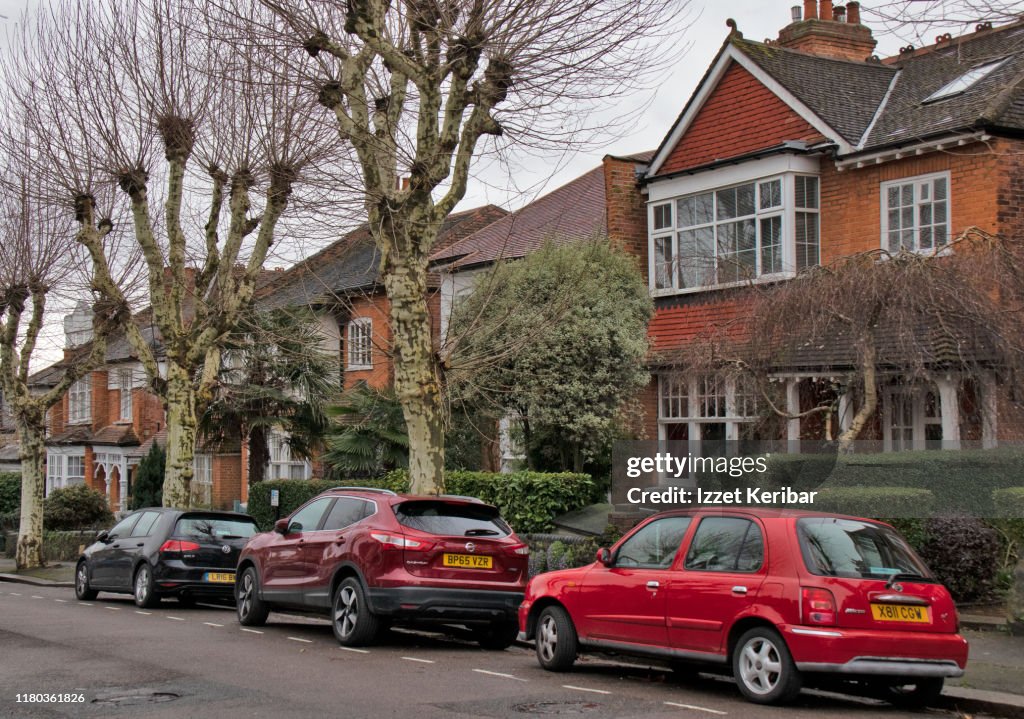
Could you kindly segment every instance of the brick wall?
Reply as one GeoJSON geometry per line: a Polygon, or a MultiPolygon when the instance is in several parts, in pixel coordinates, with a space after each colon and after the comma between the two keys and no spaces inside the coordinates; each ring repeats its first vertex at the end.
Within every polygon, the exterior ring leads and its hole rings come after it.
{"type": "Polygon", "coordinates": [[[661,175],[779,145],[786,140],[800,140],[811,141],[820,138],[820,133],[743,68],[734,63],[725,73],[720,82],[707,98],[703,107],[659,171],[661,175]]]}
{"type": "Polygon", "coordinates": [[[212,489],[211,500],[214,509],[232,509],[234,500],[242,498],[242,456],[240,452],[231,454],[217,454],[212,459],[212,489]]]}
{"type": "Polygon", "coordinates": [[[647,210],[644,196],[640,194],[636,171],[637,165],[636,161],[606,156],[603,161],[606,202],[606,222],[609,239],[614,244],[620,246],[628,253],[637,258],[637,265],[644,277],[645,282],[648,280],[647,243],[647,210]]]}
{"type": "Polygon", "coordinates": [[[351,319],[368,318],[372,319],[373,343],[372,358],[374,363],[371,370],[347,370],[348,336],[347,325],[343,342],[345,355],[342,360],[346,368],[344,375],[344,388],[349,389],[360,381],[365,381],[370,387],[381,388],[389,386],[393,375],[390,356],[391,338],[389,311],[389,301],[383,293],[356,298],[351,301],[351,319]]]}

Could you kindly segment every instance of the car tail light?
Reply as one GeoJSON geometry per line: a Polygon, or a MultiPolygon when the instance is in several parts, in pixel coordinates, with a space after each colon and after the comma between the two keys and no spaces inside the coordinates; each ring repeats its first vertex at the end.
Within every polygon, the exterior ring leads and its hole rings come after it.
{"type": "Polygon", "coordinates": [[[197,543],[188,541],[172,540],[168,540],[163,543],[159,550],[160,553],[178,553],[183,552],[198,551],[201,546],[197,543]]]}
{"type": "Polygon", "coordinates": [[[506,551],[511,554],[516,555],[523,556],[527,556],[531,553],[528,545],[524,543],[520,543],[506,547],[506,551]]]}
{"type": "Polygon", "coordinates": [[[831,592],[825,589],[803,587],[802,594],[803,618],[805,623],[819,625],[835,625],[837,616],[835,600],[831,592]]]}
{"type": "Polygon", "coordinates": [[[387,549],[403,549],[413,551],[427,551],[434,545],[425,541],[412,539],[403,535],[371,532],[370,536],[374,539],[379,542],[387,549]]]}

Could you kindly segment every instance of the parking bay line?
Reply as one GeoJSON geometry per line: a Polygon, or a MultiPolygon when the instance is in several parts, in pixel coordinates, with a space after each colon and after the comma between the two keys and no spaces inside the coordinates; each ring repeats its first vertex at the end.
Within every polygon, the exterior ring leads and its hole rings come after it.
{"type": "Polygon", "coordinates": [[[121,611],[121,608],[119,607],[113,607],[107,606],[104,608],[109,610],[116,611],[121,611]]]}
{"type": "Polygon", "coordinates": [[[251,629],[243,627],[238,628],[243,632],[252,633],[261,635],[265,633],[263,631],[251,629]]]}
{"type": "Polygon", "coordinates": [[[528,680],[510,674],[497,672],[481,669],[473,669],[472,671],[483,674],[493,676],[510,679],[524,682],[528,680]]]}
{"type": "Polygon", "coordinates": [[[604,690],[581,687],[573,685],[561,685],[567,689],[605,695],[610,695],[612,692],[604,690]]]}
{"type": "Polygon", "coordinates": [[[38,595],[32,595],[31,598],[36,599],[44,599],[45,597],[38,595]]]}
{"type": "Polygon", "coordinates": [[[354,653],[369,654],[369,650],[362,649],[351,647],[339,646],[338,648],[342,650],[354,653]]]}
{"type": "Polygon", "coordinates": [[[210,622],[204,622],[204,625],[214,627],[222,628],[225,625],[216,623],[210,622]]]}
{"type": "Polygon", "coordinates": [[[12,596],[22,596],[20,593],[12,592],[9,594],[12,596]]]}
{"type": "Polygon", "coordinates": [[[401,659],[408,661],[428,664],[432,664],[437,663],[433,660],[430,660],[413,657],[403,656],[402,655],[401,659]]]}
{"type": "Polygon", "coordinates": [[[152,615],[152,612],[143,611],[139,610],[136,610],[135,613],[141,615],[152,615]]]}
{"type": "Polygon", "coordinates": [[[56,599],[53,601],[60,603],[67,603],[67,600],[60,599],[56,599]]]}
{"type": "Polygon", "coordinates": [[[665,701],[664,704],[669,706],[700,711],[717,715],[727,715],[727,712],[699,706],[687,704],[665,701]]]}
{"type": "Polygon", "coordinates": [[[307,643],[314,643],[313,640],[298,637],[288,636],[287,639],[298,642],[307,643]]]}

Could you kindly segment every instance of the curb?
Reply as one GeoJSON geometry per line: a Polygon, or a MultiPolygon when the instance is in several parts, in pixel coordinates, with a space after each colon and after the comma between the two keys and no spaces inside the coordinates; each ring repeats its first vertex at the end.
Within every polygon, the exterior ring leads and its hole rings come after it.
{"type": "Polygon", "coordinates": [[[73,581],[55,581],[42,579],[14,574],[10,574],[0,573],[0,581],[5,582],[16,583],[37,586],[62,587],[74,587],[73,581]]]}
{"type": "Polygon", "coordinates": [[[999,692],[979,690],[961,687],[946,687],[938,703],[938,708],[948,709],[964,713],[985,713],[1001,717],[1005,719],[1024,719],[1024,696],[999,692]]]}
{"type": "Polygon", "coordinates": [[[962,628],[978,631],[993,632],[1004,632],[1008,631],[1009,623],[1005,618],[980,615],[969,615],[960,614],[960,623],[962,628]]]}

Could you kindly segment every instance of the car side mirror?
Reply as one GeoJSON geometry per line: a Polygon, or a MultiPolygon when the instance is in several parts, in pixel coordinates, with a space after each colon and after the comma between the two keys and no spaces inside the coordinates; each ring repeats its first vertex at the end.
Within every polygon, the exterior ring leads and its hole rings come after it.
{"type": "Polygon", "coordinates": [[[289,519],[287,518],[283,518],[276,521],[274,525],[274,531],[280,534],[284,535],[288,533],[289,519]]]}
{"type": "Polygon", "coordinates": [[[613,556],[611,551],[607,548],[602,548],[597,550],[596,558],[599,563],[605,566],[610,566],[613,562],[613,556]]]}
{"type": "Polygon", "coordinates": [[[103,530],[98,533],[96,537],[96,541],[102,542],[106,543],[109,538],[109,533],[107,530],[103,530]]]}

